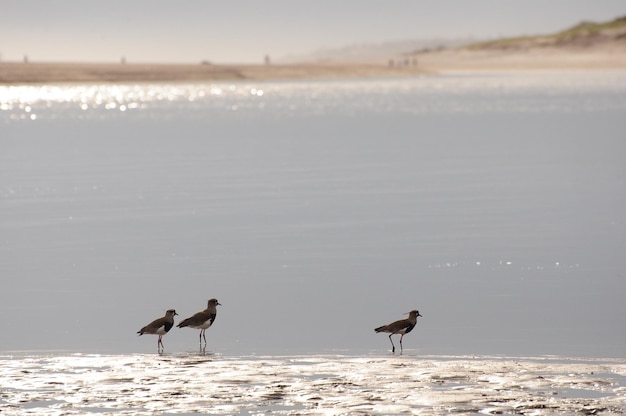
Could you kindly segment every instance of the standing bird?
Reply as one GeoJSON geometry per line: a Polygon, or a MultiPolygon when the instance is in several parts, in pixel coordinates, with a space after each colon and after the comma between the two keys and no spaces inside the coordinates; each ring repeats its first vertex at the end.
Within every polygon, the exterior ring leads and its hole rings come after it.
{"type": "Polygon", "coordinates": [[[393,343],[391,336],[395,334],[401,334],[400,340],[401,354],[403,349],[402,342],[403,336],[408,333],[412,331],[415,326],[417,321],[416,317],[422,317],[418,310],[413,310],[408,313],[409,317],[405,319],[399,320],[389,324],[381,326],[375,329],[376,333],[382,332],[386,333],[390,333],[389,338],[392,345],[392,352],[395,353],[395,346],[393,343]]]}
{"type": "Polygon", "coordinates": [[[205,347],[206,345],[206,341],[205,332],[213,323],[216,317],[217,309],[217,305],[221,305],[216,298],[208,300],[207,308],[180,322],[177,326],[178,328],[188,327],[200,329],[200,344],[202,347],[202,340],[204,337],[205,347]]]}
{"type": "Polygon", "coordinates": [[[144,334],[150,334],[159,335],[157,344],[157,348],[158,352],[164,352],[164,347],[162,341],[162,336],[166,334],[174,325],[174,316],[178,314],[176,312],[173,308],[166,311],[165,316],[157,319],[142,328],[137,332],[140,336],[144,334]]]}

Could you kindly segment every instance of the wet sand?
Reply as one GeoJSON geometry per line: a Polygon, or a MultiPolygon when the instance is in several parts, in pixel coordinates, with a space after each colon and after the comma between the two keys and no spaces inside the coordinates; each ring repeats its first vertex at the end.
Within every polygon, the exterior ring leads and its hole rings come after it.
{"type": "Polygon", "coordinates": [[[0,391],[0,413],[5,414],[37,413],[42,415],[107,413],[143,415],[180,413],[227,414],[426,414],[436,415],[459,414],[622,414],[626,409],[624,390],[626,363],[618,359],[582,359],[555,357],[522,358],[518,357],[372,356],[323,355],[272,357],[230,357],[218,355],[179,354],[151,355],[47,355],[0,356],[0,375],[3,381],[0,391]]]}
{"type": "Polygon", "coordinates": [[[472,50],[468,49],[448,50],[417,54],[406,60],[411,65],[391,64],[387,62],[359,63],[311,63],[258,65],[184,64],[58,63],[30,63],[0,62],[0,84],[59,83],[177,82],[263,80],[325,79],[400,77],[438,73],[468,71],[503,71],[572,70],[626,70],[626,51],[619,47],[594,49],[576,50],[551,49],[547,48],[509,51],[505,50],[472,50]]]}

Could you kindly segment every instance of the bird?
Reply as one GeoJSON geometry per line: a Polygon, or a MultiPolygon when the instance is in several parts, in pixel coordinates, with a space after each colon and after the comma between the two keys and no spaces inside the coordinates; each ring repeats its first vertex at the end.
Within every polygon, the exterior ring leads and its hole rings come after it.
{"type": "Polygon", "coordinates": [[[162,352],[164,348],[162,341],[162,337],[173,327],[174,323],[174,316],[178,315],[174,309],[170,309],[166,311],[165,316],[160,318],[156,319],[147,325],[142,328],[137,332],[140,336],[144,334],[153,334],[158,336],[157,348],[158,352],[162,352]]]}
{"type": "Polygon", "coordinates": [[[208,304],[206,309],[197,313],[192,316],[181,321],[177,326],[178,328],[188,327],[200,329],[199,339],[200,337],[200,345],[202,345],[202,340],[203,338],[206,346],[206,340],[205,331],[212,325],[215,320],[217,311],[217,305],[221,305],[216,298],[208,299],[208,304]]]}
{"type": "Polygon", "coordinates": [[[403,349],[402,340],[404,335],[412,331],[415,326],[417,321],[417,317],[422,317],[418,310],[413,310],[408,313],[408,318],[396,321],[389,324],[385,325],[375,328],[375,332],[378,333],[380,332],[389,333],[389,338],[392,345],[392,352],[395,353],[395,346],[392,340],[391,336],[395,334],[401,334],[400,340],[401,354],[403,349]]]}

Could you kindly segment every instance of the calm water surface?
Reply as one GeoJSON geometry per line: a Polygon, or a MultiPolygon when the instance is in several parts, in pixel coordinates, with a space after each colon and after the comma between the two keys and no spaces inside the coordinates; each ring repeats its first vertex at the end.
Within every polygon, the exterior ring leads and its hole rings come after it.
{"type": "MultiPolygon", "coordinates": [[[[403,343],[410,354],[481,354],[625,357],[626,271],[626,72],[441,76],[410,79],[219,84],[0,86],[0,316],[0,351],[55,350],[88,354],[150,353],[156,350],[156,337],[136,337],[136,330],[173,307],[184,318],[204,308],[210,296],[222,302],[215,325],[207,331],[208,349],[219,354],[357,354],[388,351],[388,338],[372,330],[415,308],[424,316],[403,343]]],[[[197,330],[175,328],[163,339],[168,353],[197,351],[197,330]]]]}

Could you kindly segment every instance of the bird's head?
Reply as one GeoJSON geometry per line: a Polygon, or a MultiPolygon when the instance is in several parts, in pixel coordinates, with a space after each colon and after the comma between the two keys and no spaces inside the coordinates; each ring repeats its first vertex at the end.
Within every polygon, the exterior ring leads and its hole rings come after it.
{"type": "Polygon", "coordinates": [[[407,313],[410,314],[408,315],[415,317],[423,317],[419,312],[418,310],[413,310],[407,313]]]}

